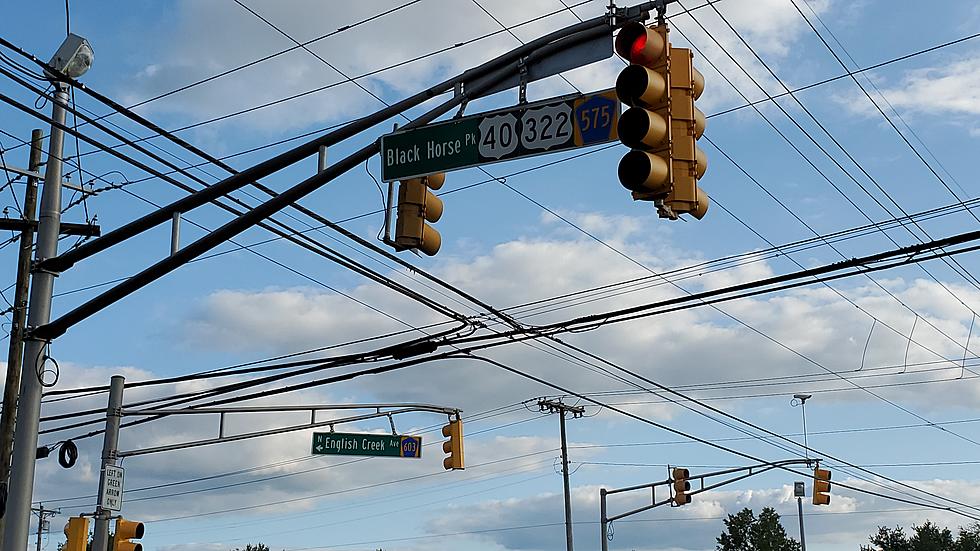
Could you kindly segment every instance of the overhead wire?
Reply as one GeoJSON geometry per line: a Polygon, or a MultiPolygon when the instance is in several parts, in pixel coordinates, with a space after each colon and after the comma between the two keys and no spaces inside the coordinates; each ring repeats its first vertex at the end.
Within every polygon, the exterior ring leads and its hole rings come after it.
{"type": "MultiPolygon", "coordinates": [[[[607,404],[569,389],[488,357],[476,355],[471,353],[464,356],[467,358],[479,360],[490,364],[524,378],[559,391],[567,395],[575,396],[581,400],[607,409],[640,422],[739,457],[762,463],[767,463],[764,459],[734,449],[680,430],[631,412],[607,404]]],[[[945,510],[975,520],[980,520],[977,516],[957,509],[881,493],[845,483],[835,482],[835,486],[846,488],[853,491],[932,509],[945,510]]],[[[937,499],[942,499],[951,503],[956,501],[924,490],[917,489],[921,493],[928,494],[937,499]]],[[[808,476],[789,466],[778,466],[779,469],[802,476],[808,476]]]]}
{"type": "MultiPolygon", "coordinates": [[[[772,97],[732,55],[721,43],[712,33],[710,33],[700,21],[692,16],[692,20],[706,33],[725,54],[729,59],[733,61],[752,81],[779,109],[796,126],[856,184],[867,193],[870,197],[875,198],[865,188],[804,129],[783,107],[773,100],[771,100],[772,97]]],[[[822,170],[818,168],[808,156],[804,153],[781,131],[774,124],[770,119],[755,106],[751,106],[758,113],[781,138],[785,141],[819,174],[853,206],[864,215],[869,222],[873,222],[873,219],[841,190],[822,170]]],[[[717,72],[741,95],[746,102],[749,102],[748,98],[735,85],[698,47],[690,38],[686,36],[682,30],[675,25],[674,29],[678,31],[709,64],[717,72]]],[[[707,138],[710,143],[737,166],[740,170],[756,183],[760,188],[785,208],[785,204],[778,200],[769,191],[750,175],[716,144],[707,138]]],[[[887,294],[888,294],[912,313],[918,315],[914,310],[902,301],[884,286],[872,279],[875,284],[887,294]]],[[[959,302],[969,309],[971,309],[946,286],[940,281],[924,267],[920,265],[919,268],[925,271],[928,275],[948,292],[952,294],[959,302]]],[[[946,332],[940,328],[936,327],[931,321],[926,320],[928,324],[958,346],[962,346],[946,332]]],[[[886,236],[891,242],[897,246],[899,244],[884,231],[881,233],[886,236]]],[[[882,203],[877,202],[889,215],[893,215],[882,203]]],[[[910,231],[913,236],[921,242],[920,238],[910,231]]],[[[900,334],[895,328],[888,327],[893,331],[900,334]]],[[[901,209],[906,218],[908,213],[901,209]]],[[[842,257],[847,258],[841,253],[837,251],[842,257]]],[[[796,216],[797,219],[802,222],[802,219],[796,216]]],[[[808,228],[815,233],[816,233],[812,228],[808,228]]],[[[970,282],[970,277],[966,279],[970,282]]]]}
{"type": "MultiPolygon", "coordinates": [[[[823,132],[845,155],[859,170],[884,196],[904,214],[907,214],[904,209],[864,167],[807,107],[793,92],[788,94],[823,132]]],[[[830,160],[853,182],[891,216],[891,211],[872,194],[832,155],[777,102],[772,100],[773,104],[830,160]]],[[[776,74],[771,67],[752,47],[716,6],[711,6],[711,8],[755,58],[786,92],[790,92],[789,88],[776,74]]],[[[756,86],[767,98],[773,99],[769,93],[721,43],[702,23],[697,17],[690,17],[702,30],[722,51],[756,86]]],[[[959,264],[953,265],[956,261],[952,259],[943,259],[955,272],[963,277],[969,283],[980,290],[980,281],[966,270],[959,264]]],[[[925,268],[920,266],[927,274],[967,309],[977,313],[950,289],[925,268]]],[[[909,227],[904,228],[917,240],[921,242],[922,238],[917,235],[909,227]]],[[[931,239],[927,231],[920,226],[916,226],[927,238],[931,239]]],[[[850,198],[845,195],[846,199],[861,212],[865,214],[850,198]]],[[[842,193],[838,186],[833,186],[837,191],[842,193]]],[[[808,160],[808,164],[816,168],[814,164],[808,160]]],[[[890,236],[883,234],[896,244],[890,236]]],[[[794,147],[802,156],[801,150],[794,147]]],[[[679,31],[690,42],[683,32],[679,31]]],[[[855,76],[850,77],[856,81],[855,76]]],[[[775,125],[770,124],[775,130],[775,125]]],[[[845,72],[848,67],[844,66],[845,72]]],[[[785,135],[779,134],[786,139],[785,135]]],[[[697,51],[702,52],[694,46],[697,51]]]]}
{"type": "MultiPolygon", "coordinates": [[[[957,200],[962,200],[959,196],[946,181],[902,132],[890,117],[873,98],[864,86],[854,75],[850,75],[851,80],[855,83],[865,96],[875,107],[878,112],[901,139],[929,171],[950,194],[957,200]]],[[[804,13],[795,0],[790,0],[790,2],[808,26],[832,55],[837,62],[845,71],[850,71],[846,65],[834,49],[804,13]]],[[[980,224],[980,218],[972,210],[968,210],[972,217],[980,224]]],[[[887,104],[887,99],[875,85],[875,88],[887,104]]],[[[907,123],[904,124],[914,136],[915,133],[907,123]]],[[[838,40],[837,42],[841,49],[850,57],[838,40]]],[[[819,20],[819,16],[813,11],[814,16],[819,20]]],[[[825,24],[821,23],[829,31],[825,24]]]]}

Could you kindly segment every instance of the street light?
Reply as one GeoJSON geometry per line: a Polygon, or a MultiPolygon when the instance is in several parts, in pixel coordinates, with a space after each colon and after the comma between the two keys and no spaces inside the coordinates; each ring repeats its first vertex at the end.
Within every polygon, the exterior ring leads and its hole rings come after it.
{"type": "Polygon", "coordinates": [[[86,39],[74,34],[69,34],[51,59],[48,64],[57,71],[74,79],[78,78],[88,71],[94,60],[94,52],[90,44],[86,39]]]}
{"type": "MultiPolygon", "coordinates": [[[[48,357],[44,354],[51,342],[29,335],[24,341],[24,364],[21,371],[31,376],[22,376],[16,414],[9,479],[6,495],[6,507],[3,530],[2,551],[22,551],[28,538],[34,482],[42,388],[39,378],[32,375],[40,371],[48,357]]],[[[94,57],[93,51],[86,39],[70,33],[49,62],[51,69],[61,74],[56,75],[46,72],[53,82],[52,121],[40,204],[35,251],[35,260],[39,261],[57,256],[61,219],[61,204],[64,128],[69,97],[68,84],[59,80],[59,75],[77,79],[90,68],[94,57]]],[[[56,273],[40,270],[33,274],[28,305],[27,326],[35,328],[47,324],[50,320],[52,298],[56,273]]],[[[0,438],[8,442],[12,435],[4,434],[0,438]]]]}
{"type": "MultiPolygon", "coordinates": [[[[804,523],[802,503],[802,498],[805,493],[804,483],[800,482],[794,483],[794,494],[798,502],[798,514],[800,529],[800,533],[801,551],[806,551],[805,542],[804,523]]],[[[812,398],[812,394],[794,394],[791,404],[793,406],[800,405],[802,412],[804,447],[805,456],[809,467],[809,461],[806,424],[805,407],[805,403],[808,399],[812,398]]],[[[817,497],[816,483],[813,490],[813,495],[817,497]]],[[[829,501],[829,495],[827,499],[829,501]]]]}

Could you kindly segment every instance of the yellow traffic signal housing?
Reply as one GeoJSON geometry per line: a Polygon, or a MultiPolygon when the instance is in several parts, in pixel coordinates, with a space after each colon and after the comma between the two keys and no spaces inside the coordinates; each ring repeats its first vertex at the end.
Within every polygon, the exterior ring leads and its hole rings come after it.
{"type": "Polygon", "coordinates": [[[464,469],[463,438],[463,428],[461,419],[450,420],[450,422],[442,428],[442,434],[450,439],[443,443],[443,451],[449,455],[444,460],[443,465],[446,470],[464,469]]]}
{"type": "Polygon", "coordinates": [[[689,480],[689,470],[685,468],[673,468],[672,473],[674,496],[673,500],[675,506],[684,505],[690,503],[692,498],[689,492],[691,488],[689,480]]]}
{"type": "Polygon", "coordinates": [[[88,526],[89,520],[84,517],[72,517],[65,526],[64,530],[67,540],[65,545],[62,551],[86,551],[88,540],[88,526]]]}
{"type": "Polygon", "coordinates": [[[661,217],[676,219],[680,213],[689,213],[699,219],[704,216],[708,205],[707,197],[695,184],[706,168],[706,157],[696,146],[696,140],[704,133],[705,117],[693,104],[704,88],[703,76],[693,68],[691,51],[672,47],[667,39],[668,29],[665,24],[650,28],[638,23],[631,23],[622,29],[616,39],[616,52],[632,64],[620,73],[616,83],[616,92],[619,100],[630,107],[621,117],[618,128],[621,141],[632,149],[622,159],[618,168],[620,183],[631,191],[634,199],[658,201],[658,212],[661,217]]]}
{"type": "Polygon", "coordinates": [[[689,49],[674,48],[670,50],[671,140],[671,162],[673,182],[672,190],[663,203],[674,213],[688,213],[698,219],[703,217],[708,207],[708,198],[697,185],[697,180],[703,176],[707,166],[707,158],[697,146],[696,141],[704,132],[706,121],[704,114],[695,107],[695,101],[704,90],[704,78],[693,66],[693,55],[689,49]]]}
{"type": "Polygon", "coordinates": [[[138,542],[129,541],[135,539],[141,539],[144,534],[144,524],[138,521],[134,521],[118,518],[116,521],[114,535],[112,539],[112,551],[142,551],[142,544],[138,542]]]}
{"type": "Polygon", "coordinates": [[[425,221],[435,223],[441,218],[443,211],[443,202],[430,191],[441,188],[445,180],[444,172],[400,182],[398,194],[397,215],[395,230],[395,244],[402,249],[417,249],[430,256],[435,255],[441,247],[441,235],[429,225],[425,221]]]}
{"type": "Polygon", "coordinates": [[[831,493],[831,471],[826,469],[814,468],[814,479],[812,503],[815,505],[829,505],[831,500],[830,491],[831,493]]]}

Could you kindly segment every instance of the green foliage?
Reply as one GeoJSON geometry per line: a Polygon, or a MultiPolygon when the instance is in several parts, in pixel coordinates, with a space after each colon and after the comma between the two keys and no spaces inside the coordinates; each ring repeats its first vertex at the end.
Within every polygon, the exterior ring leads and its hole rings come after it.
{"type": "Polygon", "coordinates": [[[800,543],[787,536],[786,532],[780,522],[780,518],[774,509],[766,507],[757,518],[751,509],[746,508],[734,515],[730,514],[724,522],[726,527],[725,531],[717,538],[717,551],[800,551],[800,543]]]}
{"type": "Polygon", "coordinates": [[[907,536],[901,526],[891,529],[887,527],[879,527],[877,532],[869,537],[870,546],[862,546],[860,551],[980,551],[980,522],[965,528],[960,528],[955,537],[950,529],[940,527],[927,520],[923,525],[913,526],[911,537],[907,536]]]}

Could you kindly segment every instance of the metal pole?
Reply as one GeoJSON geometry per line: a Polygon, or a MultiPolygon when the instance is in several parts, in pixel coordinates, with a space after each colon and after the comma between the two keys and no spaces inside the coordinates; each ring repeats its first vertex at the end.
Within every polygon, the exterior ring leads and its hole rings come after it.
{"type": "Polygon", "coordinates": [[[608,551],[608,544],[607,533],[608,529],[607,512],[606,499],[607,501],[607,492],[605,488],[600,488],[600,501],[601,547],[601,551],[608,551]]]}
{"type": "Polygon", "coordinates": [[[568,454],[566,442],[565,419],[565,412],[563,409],[558,411],[560,422],[561,452],[562,456],[564,493],[565,525],[566,533],[566,543],[567,551],[573,551],[573,537],[571,513],[570,490],[568,460],[568,454]]]}
{"type": "Polygon", "coordinates": [[[802,498],[798,497],[799,525],[800,525],[801,551],[806,551],[805,542],[804,527],[804,523],[802,502],[802,498]]]}
{"type": "Polygon", "coordinates": [[[804,444],[805,458],[809,460],[809,450],[807,436],[806,418],[805,409],[805,398],[801,402],[802,422],[803,430],[804,444]]]}
{"type": "MultiPolygon", "coordinates": [[[[12,319],[3,402],[3,409],[0,415],[0,487],[7,488],[10,471],[10,462],[13,444],[15,414],[17,406],[17,397],[21,382],[21,372],[23,356],[23,331],[26,319],[30,277],[30,259],[33,246],[34,228],[29,224],[21,232],[12,319]]],[[[24,219],[29,222],[36,220],[38,178],[29,175],[25,192],[23,212],[24,219]]],[[[36,173],[42,161],[43,133],[42,129],[34,129],[32,135],[29,162],[29,171],[36,173]]],[[[4,517],[0,511],[0,542],[2,539],[4,517]]]]}
{"type": "MultiPolygon", "coordinates": [[[[102,466],[100,471],[99,494],[100,502],[106,480],[105,475],[106,467],[116,465],[117,448],[125,379],[121,375],[116,375],[111,378],[110,389],[106,414],[106,424],[102,456],[102,466]]],[[[109,522],[111,511],[103,507],[100,503],[96,503],[96,509],[92,551],[107,551],[109,522]]]]}
{"type": "Polygon", "coordinates": [[[179,250],[180,236],[180,230],[181,212],[174,212],[172,216],[171,239],[171,249],[170,254],[173,255],[179,250]]]}
{"type": "MultiPolygon", "coordinates": [[[[30,336],[25,339],[24,356],[27,376],[22,377],[17,410],[7,507],[7,522],[3,536],[2,551],[23,551],[28,539],[34,478],[42,386],[40,375],[45,361],[45,348],[49,342],[30,336]]],[[[55,93],[52,110],[52,119],[58,124],[51,127],[48,153],[41,199],[35,260],[39,262],[57,256],[61,214],[63,132],[60,127],[64,125],[68,93],[64,83],[55,83],[55,93]]],[[[27,324],[29,329],[49,323],[50,319],[55,273],[39,270],[32,277],[27,324]]]]}
{"type": "Polygon", "coordinates": [[[327,168],[328,152],[328,147],[325,145],[320,145],[318,152],[318,168],[317,172],[322,172],[327,168]]]}

